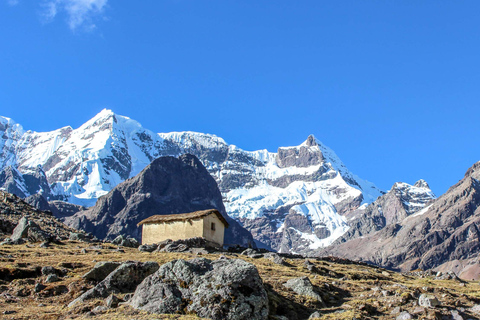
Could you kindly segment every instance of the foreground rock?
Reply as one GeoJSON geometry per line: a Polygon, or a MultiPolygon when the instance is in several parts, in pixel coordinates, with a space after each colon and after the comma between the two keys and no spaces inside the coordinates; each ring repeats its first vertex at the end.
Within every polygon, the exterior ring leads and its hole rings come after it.
{"type": "Polygon", "coordinates": [[[124,293],[133,292],[139,283],[148,276],[158,270],[159,266],[157,262],[144,262],[146,263],[130,261],[122,264],[109,274],[106,278],[93,288],[89,290],[73,301],[69,304],[69,308],[87,300],[97,298],[106,298],[112,293],[124,293]]]}
{"type": "Polygon", "coordinates": [[[154,274],[146,278],[137,288],[129,304],[135,308],[159,314],[188,313],[194,313],[201,317],[209,318],[215,320],[226,319],[239,320],[243,319],[256,320],[268,319],[268,297],[257,269],[254,265],[239,259],[220,259],[213,261],[203,258],[186,261],[182,260],[175,260],[165,264],[154,274]]]}
{"type": "Polygon", "coordinates": [[[321,296],[315,289],[315,288],[311,282],[308,277],[299,277],[301,278],[296,278],[288,280],[284,285],[284,287],[291,289],[296,293],[300,295],[306,296],[316,300],[321,303],[323,304],[323,301],[321,296]]]}
{"type": "Polygon", "coordinates": [[[120,262],[104,261],[103,262],[99,262],[89,271],[85,274],[83,276],[84,279],[98,282],[103,280],[121,264],[120,262]]]}

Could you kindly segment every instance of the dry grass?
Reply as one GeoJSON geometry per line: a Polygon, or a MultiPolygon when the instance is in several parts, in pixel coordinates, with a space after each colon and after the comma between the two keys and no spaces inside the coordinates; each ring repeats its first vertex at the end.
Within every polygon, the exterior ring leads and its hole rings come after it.
{"type": "MultiPolygon", "coordinates": [[[[457,281],[425,279],[418,278],[363,265],[334,263],[327,261],[311,260],[320,271],[314,275],[303,266],[304,259],[287,259],[288,266],[277,265],[266,259],[253,259],[239,255],[238,257],[256,265],[269,293],[271,315],[283,315],[290,319],[305,319],[316,310],[321,310],[322,319],[395,319],[390,313],[394,307],[410,308],[414,306],[416,293],[432,291],[441,301],[445,310],[462,307],[467,308],[480,301],[480,285],[475,282],[462,283],[457,281]],[[323,295],[325,305],[299,295],[283,287],[283,283],[292,278],[307,276],[323,295]]],[[[93,286],[80,278],[99,261],[155,261],[162,264],[175,259],[191,259],[199,256],[188,253],[146,253],[130,248],[121,248],[126,252],[118,252],[116,246],[110,244],[90,244],[70,241],[62,245],[53,245],[49,248],[39,248],[38,245],[0,246],[0,270],[34,270],[39,267],[48,266],[68,269],[67,276],[52,285],[54,287],[65,286],[70,292],[49,296],[33,293],[35,283],[43,281],[45,277],[18,279],[11,281],[0,281],[0,292],[5,291],[0,297],[0,310],[16,312],[9,315],[0,315],[7,319],[81,319],[87,316],[85,312],[99,305],[103,305],[103,301],[92,301],[81,309],[69,310],[66,305],[83,291],[93,286]],[[23,288],[30,294],[20,298],[17,292],[23,288]],[[8,299],[6,293],[14,296],[8,299]]],[[[181,315],[154,315],[134,310],[124,305],[116,309],[112,309],[103,314],[94,317],[98,319],[198,319],[197,317],[181,315]]],[[[434,317],[436,311],[429,310],[423,315],[425,319],[434,317]]],[[[217,259],[219,255],[203,255],[202,257],[217,259]]]]}

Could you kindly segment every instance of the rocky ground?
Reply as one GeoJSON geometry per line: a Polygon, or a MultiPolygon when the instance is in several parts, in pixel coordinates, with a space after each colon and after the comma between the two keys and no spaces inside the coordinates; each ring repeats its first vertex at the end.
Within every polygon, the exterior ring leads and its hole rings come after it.
{"type": "MultiPolygon", "coordinates": [[[[149,282],[168,277],[170,289],[162,287],[163,292],[182,292],[183,296],[194,287],[204,293],[210,290],[219,290],[218,295],[222,294],[220,285],[200,288],[201,283],[193,278],[185,282],[179,278],[178,264],[189,265],[189,259],[195,263],[208,261],[213,265],[222,265],[227,260],[254,274],[257,269],[266,295],[244,289],[243,295],[255,294],[263,300],[258,303],[260,312],[264,302],[269,311],[268,319],[309,319],[313,314],[322,319],[480,319],[480,283],[462,281],[449,274],[440,275],[424,272],[401,274],[374,267],[331,258],[309,259],[258,252],[251,250],[241,253],[210,253],[203,249],[192,249],[182,252],[141,251],[136,248],[122,247],[107,243],[91,243],[69,240],[43,248],[31,243],[16,245],[5,244],[0,247],[0,310],[4,319],[79,319],[86,318],[109,319],[201,319],[194,315],[180,314],[189,312],[188,307],[195,304],[194,298],[181,300],[187,303],[176,314],[168,315],[153,314],[138,308],[148,293],[136,291],[132,298],[135,287],[128,287],[133,281],[140,282],[145,275],[130,278],[123,286],[108,271],[103,275],[94,272],[94,276],[82,277],[101,261],[119,262],[114,267],[134,260],[136,276],[144,264],[139,263],[149,261],[161,268],[149,282]],[[98,290],[105,281],[116,282],[117,290],[83,300],[86,292],[98,290]],[[177,267],[176,282],[172,280],[172,271],[177,267]],[[108,274],[107,280],[99,281],[108,274]],[[172,285],[176,287],[170,291],[172,285]]],[[[228,301],[219,299],[216,303],[220,308],[228,301]]],[[[158,295],[161,290],[149,287],[158,295]]],[[[189,276],[182,270],[183,279],[189,276]]],[[[230,308],[239,301],[231,301],[230,308]]]]}
{"type": "Polygon", "coordinates": [[[0,319],[77,319],[87,318],[106,319],[229,319],[270,320],[324,319],[480,319],[480,284],[476,281],[459,280],[453,273],[435,273],[427,271],[417,271],[403,274],[343,259],[327,257],[306,259],[300,256],[237,248],[229,251],[206,248],[204,239],[196,238],[139,246],[135,239],[120,236],[111,242],[101,242],[86,234],[67,227],[50,214],[34,209],[17,197],[0,191],[0,306],[0,319]]]}

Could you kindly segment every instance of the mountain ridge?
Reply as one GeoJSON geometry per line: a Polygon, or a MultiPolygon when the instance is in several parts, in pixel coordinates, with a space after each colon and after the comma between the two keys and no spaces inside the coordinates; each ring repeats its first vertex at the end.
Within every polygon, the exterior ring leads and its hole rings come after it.
{"type": "Polygon", "coordinates": [[[179,156],[187,153],[196,155],[215,179],[222,193],[228,215],[243,223],[248,228],[261,229],[268,224],[271,231],[267,238],[257,232],[256,240],[260,246],[287,252],[307,252],[332,243],[348,229],[344,215],[364,204],[372,202],[383,193],[374,184],[359,178],[350,172],[334,152],[311,135],[300,146],[280,147],[276,153],[265,150],[245,151],[234,145],[227,144],[224,139],[211,134],[188,132],[154,133],[128,117],[117,115],[110,110],[105,109],[77,129],[66,127],[50,132],[39,133],[25,130],[19,125],[4,126],[1,154],[4,162],[16,167],[23,174],[41,166],[51,186],[51,197],[83,206],[92,206],[98,198],[107,193],[123,181],[136,175],[155,159],[164,156],[179,156]]]}

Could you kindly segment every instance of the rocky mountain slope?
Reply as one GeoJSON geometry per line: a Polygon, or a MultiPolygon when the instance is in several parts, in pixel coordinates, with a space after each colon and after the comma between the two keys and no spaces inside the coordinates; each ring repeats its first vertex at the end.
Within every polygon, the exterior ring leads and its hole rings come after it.
{"type": "Polygon", "coordinates": [[[451,270],[452,264],[456,264],[458,273],[462,273],[464,268],[470,268],[472,264],[478,265],[478,261],[480,249],[480,181],[480,161],[467,171],[463,179],[453,186],[444,194],[423,209],[407,217],[401,221],[395,221],[378,231],[350,240],[327,249],[322,254],[332,255],[365,261],[389,268],[402,270],[427,269],[449,265],[451,270]]]}
{"type": "Polygon", "coordinates": [[[136,176],[121,183],[106,195],[100,197],[95,206],[77,213],[65,219],[65,223],[77,229],[87,230],[99,238],[113,239],[119,234],[129,235],[141,240],[141,228],[137,227],[137,223],[153,215],[184,213],[215,208],[226,218],[230,225],[225,232],[225,244],[237,244],[247,247],[254,244],[251,234],[240,226],[238,222],[229,217],[226,213],[221,194],[215,181],[205,168],[195,156],[186,154],[179,157],[161,157],[155,160],[136,176]]]}
{"type": "Polygon", "coordinates": [[[58,240],[62,240],[69,239],[72,232],[84,238],[91,238],[83,232],[66,225],[53,216],[51,212],[44,212],[30,205],[18,196],[4,191],[0,191],[0,241],[10,237],[14,229],[23,217],[34,223],[43,231],[53,236],[58,240]]]}
{"type": "Polygon", "coordinates": [[[127,117],[117,115],[108,110],[104,110],[77,129],[66,127],[50,132],[39,133],[25,130],[11,119],[0,117],[0,169],[7,170],[11,166],[15,172],[20,173],[19,178],[13,179],[25,196],[32,195],[31,186],[22,182],[22,176],[36,170],[43,170],[51,188],[42,192],[46,198],[66,201],[77,205],[92,206],[99,197],[106,194],[120,183],[136,175],[155,159],[161,156],[177,156],[187,153],[197,156],[219,185],[228,215],[242,223],[254,236],[258,245],[284,252],[309,252],[330,244],[344,234],[349,227],[343,216],[362,205],[372,202],[383,193],[373,185],[352,174],[332,151],[312,136],[299,146],[279,148],[277,154],[263,150],[250,152],[228,144],[222,139],[213,135],[192,132],[154,133],[144,128],[137,122],[127,117]]]}
{"type": "Polygon", "coordinates": [[[343,236],[336,240],[334,244],[341,243],[356,238],[364,236],[382,229],[391,224],[401,223],[403,220],[426,207],[432,201],[437,198],[424,180],[419,180],[413,186],[406,183],[400,182],[395,183],[390,190],[368,206],[360,208],[347,214],[346,217],[350,228],[343,236]]]}

